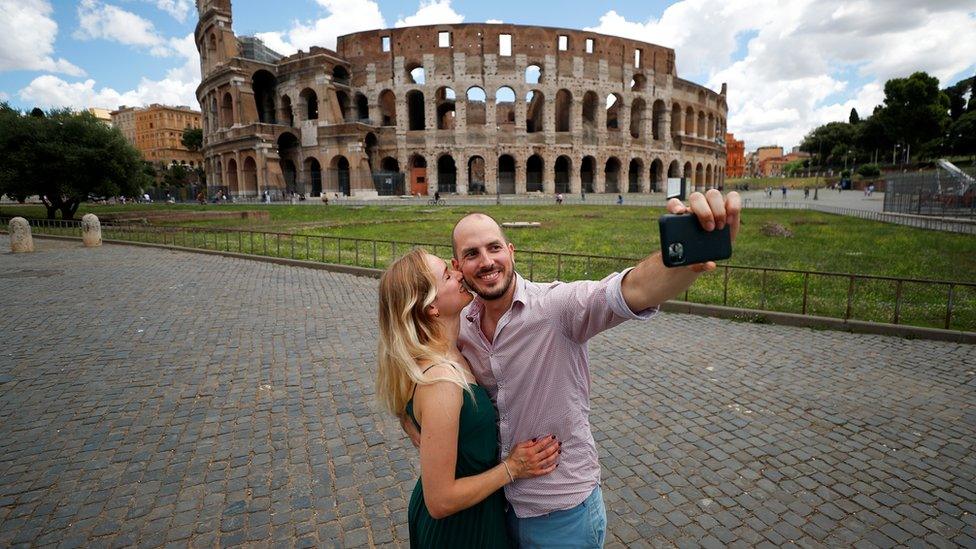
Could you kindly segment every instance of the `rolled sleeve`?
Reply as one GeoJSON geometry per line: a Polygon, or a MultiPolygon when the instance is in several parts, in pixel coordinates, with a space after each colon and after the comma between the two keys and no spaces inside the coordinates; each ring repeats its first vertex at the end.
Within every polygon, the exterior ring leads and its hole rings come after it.
{"type": "Polygon", "coordinates": [[[622,294],[622,281],[625,275],[633,269],[633,267],[625,269],[623,272],[613,274],[608,281],[606,288],[606,300],[612,312],[619,317],[629,320],[646,320],[651,318],[659,312],[659,306],[654,306],[635,313],[630,308],[626,303],[622,294]]]}

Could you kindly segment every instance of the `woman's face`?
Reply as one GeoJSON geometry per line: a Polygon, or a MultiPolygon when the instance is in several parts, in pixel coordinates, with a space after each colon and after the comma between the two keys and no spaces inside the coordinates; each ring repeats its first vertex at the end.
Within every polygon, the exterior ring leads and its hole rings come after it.
{"type": "Polygon", "coordinates": [[[446,262],[436,256],[428,254],[425,259],[430,270],[436,280],[436,296],[432,305],[436,308],[440,316],[456,316],[473,298],[463,284],[463,278],[460,272],[449,268],[446,262]]]}

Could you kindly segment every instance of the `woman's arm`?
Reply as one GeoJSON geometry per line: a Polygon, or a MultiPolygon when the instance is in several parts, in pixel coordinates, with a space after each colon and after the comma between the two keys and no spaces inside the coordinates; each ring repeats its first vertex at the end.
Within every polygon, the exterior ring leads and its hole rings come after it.
{"type": "MultiPolygon", "coordinates": [[[[505,464],[500,464],[478,475],[455,479],[458,439],[459,415],[463,399],[462,389],[451,382],[438,382],[418,387],[414,400],[421,428],[420,454],[421,478],[427,509],[433,518],[440,519],[477,504],[511,481],[505,464]]],[[[504,461],[514,478],[526,478],[547,474],[556,468],[560,444],[552,437],[546,437],[536,441],[519,444],[504,461]]]]}

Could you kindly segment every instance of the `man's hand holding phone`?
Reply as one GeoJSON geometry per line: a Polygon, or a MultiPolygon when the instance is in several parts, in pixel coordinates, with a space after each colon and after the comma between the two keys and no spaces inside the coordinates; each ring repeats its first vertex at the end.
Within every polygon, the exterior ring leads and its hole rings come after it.
{"type": "Polygon", "coordinates": [[[710,189],[704,194],[697,192],[690,194],[687,206],[675,197],[667,202],[667,211],[674,216],[686,214],[692,215],[699,221],[693,232],[688,224],[679,219],[665,219],[670,216],[662,217],[661,225],[662,259],[668,267],[686,266],[695,272],[707,272],[716,269],[716,264],[712,259],[724,259],[730,257],[732,246],[739,230],[741,209],[741,200],[739,194],[733,191],[724,196],[717,189],[710,189]],[[715,231],[722,231],[728,226],[728,240],[723,235],[711,234],[715,231]],[[709,259],[700,263],[700,259],[709,259]]]}

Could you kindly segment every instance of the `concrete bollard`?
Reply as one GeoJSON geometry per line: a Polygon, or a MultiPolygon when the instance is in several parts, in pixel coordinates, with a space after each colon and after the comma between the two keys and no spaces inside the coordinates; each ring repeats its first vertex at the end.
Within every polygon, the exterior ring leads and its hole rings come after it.
{"type": "Polygon", "coordinates": [[[96,247],[101,246],[102,242],[100,224],[99,219],[93,214],[90,213],[83,216],[82,221],[82,230],[83,242],[86,247],[96,247]]]}
{"type": "Polygon", "coordinates": [[[30,227],[28,221],[22,217],[14,217],[9,223],[9,233],[12,253],[25,253],[34,251],[34,246],[30,227]]]}

